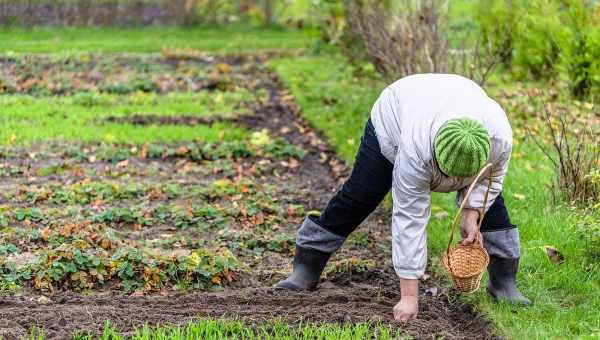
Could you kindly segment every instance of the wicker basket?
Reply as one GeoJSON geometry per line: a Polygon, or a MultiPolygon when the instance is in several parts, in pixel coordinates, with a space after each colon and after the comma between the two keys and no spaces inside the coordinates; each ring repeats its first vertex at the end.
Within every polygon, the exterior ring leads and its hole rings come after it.
{"type": "MultiPolygon", "coordinates": [[[[451,229],[447,250],[442,259],[443,264],[452,279],[454,285],[457,290],[464,293],[472,293],[479,289],[484,272],[489,263],[489,256],[481,244],[481,236],[479,231],[484,217],[484,213],[480,214],[477,233],[477,237],[474,243],[470,245],[452,245],[454,233],[460,221],[462,211],[470,195],[476,184],[483,175],[493,165],[489,164],[482,169],[469,188],[455,217],[451,229]]],[[[483,206],[486,207],[489,193],[491,186],[491,175],[484,199],[483,206]]]]}

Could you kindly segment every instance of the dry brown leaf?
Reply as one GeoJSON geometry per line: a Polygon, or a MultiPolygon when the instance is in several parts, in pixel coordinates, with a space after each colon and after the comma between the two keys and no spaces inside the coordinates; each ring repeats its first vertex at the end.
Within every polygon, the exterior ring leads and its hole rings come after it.
{"type": "Polygon", "coordinates": [[[544,246],[544,248],[549,259],[553,262],[561,264],[564,263],[565,259],[564,255],[558,251],[558,250],[551,246],[544,246]]]}

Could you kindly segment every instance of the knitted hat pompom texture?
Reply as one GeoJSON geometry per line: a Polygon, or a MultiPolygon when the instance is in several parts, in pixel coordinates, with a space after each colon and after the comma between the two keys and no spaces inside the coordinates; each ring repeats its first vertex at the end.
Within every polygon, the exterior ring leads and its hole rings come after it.
{"type": "Polygon", "coordinates": [[[462,118],[452,119],[444,123],[437,133],[434,143],[435,154],[438,165],[442,171],[447,175],[455,177],[470,177],[475,175],[486,163],[488,159],[490,150],[490,138],[487,130],[482,124],[471,118],[464,117],[462,118]]]}

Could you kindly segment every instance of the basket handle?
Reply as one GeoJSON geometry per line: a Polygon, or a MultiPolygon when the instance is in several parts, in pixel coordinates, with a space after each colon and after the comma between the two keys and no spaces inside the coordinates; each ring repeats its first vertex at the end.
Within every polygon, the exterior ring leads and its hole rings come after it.
{"type": "MultiPolygon", "coordinates": [[[[487,165],[483,167],[473,182],[470,186],[467,192],[463,198],[462,202],[453,221],[446,253],[449,254],[453,240],[455,231],[459,223],[462,211],[464,208],[469,197],[474,189],[475,186],[486,171],[492,167],[492,163],[488,163],[487,165]]],[[[484,196],[483,207],[483,212],[480,213],[479,221],[476,236],[476,241],[478,241],[479,235],[479,231],[481,227],[486,210],[489,193],[491,189],[492,179],[490,174],[488,183],[487,190],[484,196]]]]}

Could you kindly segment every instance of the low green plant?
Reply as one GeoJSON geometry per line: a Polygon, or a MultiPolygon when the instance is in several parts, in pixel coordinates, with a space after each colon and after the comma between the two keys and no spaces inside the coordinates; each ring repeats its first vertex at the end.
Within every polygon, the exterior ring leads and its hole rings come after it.
{"type": "Polygon", "coordinates": [[[374,260],[370,259],[361,259],[354,257],[333,262],[325,269],[324,274],[327,277],[335,274],[344,273],[361,273],[369,270],[375,268],[376,264],[374,260]]]}
{"type": "Polygon", "coordinates": [[[17,208],[14,210],[14,214],[15,218],[19,221],[26,221],[24,220],[34,221],[38,222],[42,220],[43,216],[43,215],[40,209],[38,208],[30,207],[26,207],[28,208],[17,208]]]}
{"type": "Polygon", "coordinates": [[[585,211],[579,212],[575,214],[575,220],[573,224],[574,231],[584,240],[587,254],[596,261],[600,261],[600,204],[598,204],[585,211]]]}
{"type": "Polygon", "coordinates": [[[231,282],[236,279],[236,272],[244,267],[228,249],[221,249],[215,252],[205,249],[195,249],[187,256],[179,256],[166,268],[165,273],[168,275],[183,288],[190,287],[196,289],[218,289],[223,285],[231,282]]]}
{"type": "Polygon", "coordinates": [[[256,253],[260,254],[266,251],[291,254],[295,246],[295,237],[288,235],[273,235],[269,233],[262,233],[253,232],[249,233],[244,233],[240,235],[237,235],[230,240],[223,240],[224,242],[228,242],[230,248],[237,249],[242,249],[246,248],[256,253]]]}
{"type": "Polygon", "coordinates": [[[20,284],[21,279],[29,277],[27,271],[23,272],[18,270],[14,262],[8,261],[4,258],[0,257],[0,293],[7,292],[13,292],[18,291],[20,287],[19,282],[20,284]]]}
{"type": "Polygon", "coordinates": [[[372,244],[373,240],[370,236],[368,232],[358,230],[360,231],[356,231],[351,234],[347,241],[350,245],[352,245],[356,247],[366,248],[372,244]]]}
{"type": "Polygon", "coordinates": [[[117,250],[111,257],[111,263],[110,265],[113,270],[114,274],[119,280],[124,291],[129,292],[138,291],[143,292],[156,291],[163,287],[167,279],[167,275],[164,271],[165,264],[162,261],[139,249],[124,247],[117,250]]]}
{"type": "Polygon", "coordinates": [[[9,226],[9,220],[7,217],[5,212],[1,209],[0,210],[0,228],[5,228],[9,226]]]}
{"type": "Polygon", "coordinates": [[[21,272],[21,273],[17,270],[16,265],[13,261],[9,261],[7,257],[11,254],[14,254],[18,252],[18,248],[14,244],[10,243],[0,243],[0,292],[9,292],[17,290],[19,287],[19,280],[23,277],[27,277],[28,273],[26,272],[21,272]]]}
{"type": "Polygon", "coordinates": [[[34,278],[34,288],[42,290],[53,290],[64,285],[79,290],[89,289],[102,284],[110,277],[109,272],[110,265],[105,252],[82,240],[79,240],[72,243],[65,243],[56,248],[44,249],[39,252],[36,261],[28,266],[34,278]]]}
{"type": "Polygon", "coordinates": [[[95,214],[91,217],[91,221],[95,223],[106,223],[124,225],[131,225],[142,226],[149,225],[150,221],[144,216],[144,212],[138,209],[126,208],[109,208],[95,214]]]}
{"type": "MultiPolygon", "coordinates": [[[[267,340],[282,339],[318,339],[327,340],[376,339],[387,340],[409,338],[399,329],[393,329],[387,325],[366,322],[349,324],[323,323],[314,324],[310,323],[302,323],[298,325],[291,325],[283,319],[274,319],[259,325],[254,326],[248,325],[240,320],[214,319],[208,318],[194,321],[182,326],[162,326],[154,327],[147,325],[135,330],[131,336],[122,336],[118,329],[106,323],[98,340],[119,340],[123,339],[140,340],[187,340],[204,339],[208,340],[233,339],[263,339],[267,340]]],[[[81,332],[75,332],[72,340],[90,340],[94,338],[92,335],[81,332]]]]}

